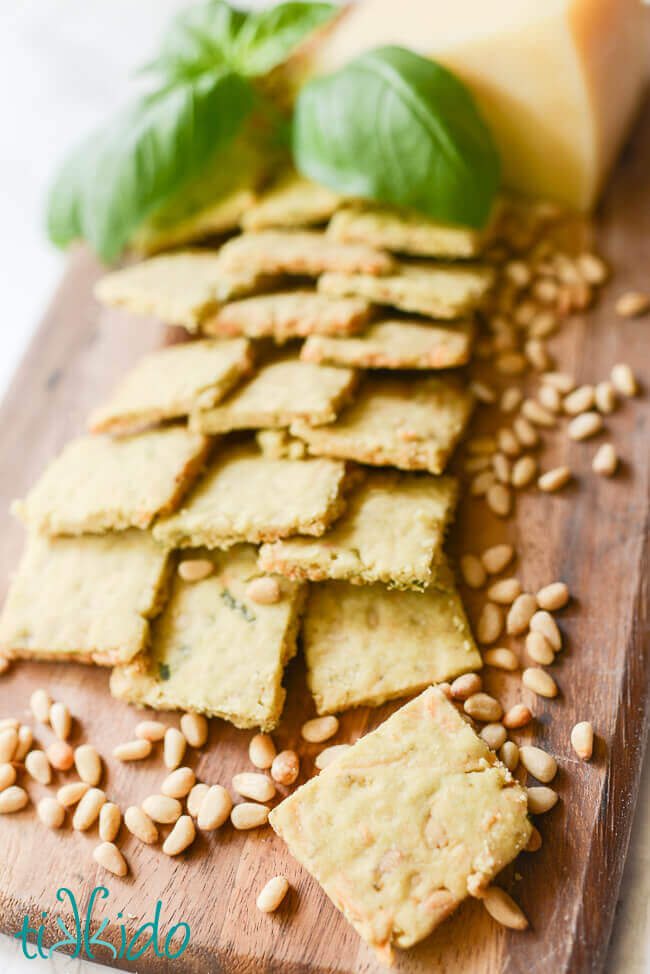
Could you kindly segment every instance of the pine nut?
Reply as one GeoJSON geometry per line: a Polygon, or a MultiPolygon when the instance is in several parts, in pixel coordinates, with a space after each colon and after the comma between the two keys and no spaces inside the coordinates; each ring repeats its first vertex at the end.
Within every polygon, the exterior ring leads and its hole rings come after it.
{"type": "Polygon", "coordinates": [[[559,652],[562,647],[562,638],[561,633],[555,621],[548,611],[542,610],[535,613],[530,621],[530,629],[535,632],[541,632],[550,644],[555,652],[559,652]]]}
{"type": "Polygon", "coordinates": [[[147,740],[151,742],[157,742],[163,739],[168,726],[161,722],[153,720],[139,722],[135,729],[135,738],[147,740]]]}
{"type": "Polygon", "coordinates": [[[254,766],[261,769],[269,769],[271,766],[276,755],[276,749],[272,739],[269,735],[262,733],[257,733],[251,740],[249,744],[249,759],[254,766]]]}
{"type": "Polygon", "coordinates": [[[521,412],[523,416],[535,425],[546,428],[550,428],[556,426],[556,419],[553,413],[548,410],[535,400],[531,399],[525,399],[521,407],[521,412]]]}
{"type": "Polygon", "coordinates": [[[501,747],[499,752],[499,756],[504,765],[512,772],[516,769],[519,761],[519,749],[515,742],[511,741],[505,741],[501,747]]]}
{"type": "Polygon", "coordinates": [[[163,754],[165,766],[171,770],[177,769],[180,765],[183,759],[186,748],[186,740],[183,734],[177,728],[169,727],[166,731],[164,737],[163,754]]]}
{"type": "Polygon", "coordinates": [[[488,489],[486,495],[486,502],[491,511],[498,516],[502,517],[506,517],[510,514],[512,506],[512,494],[510,490],[506,485],[499,483],[494,483],[488,489]]]}
{"type": "Polygon", "coordinates": [[[196,831],[194,823],[192,819],[189,815],[183,815],[178,820],[163,844],[162,849],[163,853],[170,856],[174,856],[178,855],[187,849],[193,842],[196,836],[196,831]]]}
{"type": "Polygon", "coordinates": [[[205,717],[196,713],[186,713],[181,717],[180,724],[181,730],[187,742],[192,748],[202,748],[206,743],[208,736],[208,723],[205,717]]]}
{"type": "Polygon", "coordinates": [[[67,740],[71,732],[72,720],[69,709],[66,704],[60,702],[56,702],[51,705],[49,716],[50,723],[55,734],[61,740],[67,740]]]}
{"type": "Polygon", "coordinates": [[[539,434],[531,422],[523,416],[519,415],[513,419],[513,429],[517,437],[525,448],[534,448],[539,444],[540,440],[539,434]]]}
{"type": "Polygon", "coordinates": [[[567,432],[569,437],[574,440],[582,440],[595,435],[601,431],[603,427],[603,422],[601,414],[594,411],[582,413],[570,422],[567,428],[567,432]]]}
{"type": "Polygon", "coordinates": [[[14,758],[15,753],[18,742],[18,733],[13,727],[8,727],[0,733],[0,764],[11,762],[14,758]]]}
{"type": "Polygon", "coordinates": [[[595,473],[606,476],[612,476],[616,471],[618,464],[618,456],[612,443],[605,443],[599,448],[594,457],[592,463],[592,468],[595,473]]]}
{"type": "Polygon", "coordinates": [[[219,785],[214,785],[208,789],[200,805],[197,816],[199,828],[204,831],[211,831],[219,828],[226,822],[233,808],[232,798],[227,790],[219,785]]]}
{"type": "Polygon", "coordinates": [[[552,646],[541,632],[532,631],[527,634],[525,644],[527,655],[535,662],[545,666],[553,663],[555,656],[552,646]]]}
{"type": "Polygon", "coordinates": [[[572,475],[570,468],[565,466],[559,466],[541,475],[538,479],[537,484],[540,489],[545,492],[553,492],[563,487],[571,479],[572,475]]]}
{"type": "Polygon", "coordinates": [[[485,570],[490,574],[498,574],[511,562],[515,554],[513,546],[508,544],[501,544],[490,547],[482,553],[481,558],[485,570]]]}
{"type": "Polygon", "coordinates": [[[178,574],[184,581],[191,582],[196,582],[204,579],[212,574],[214,566],[210,560],[206,559],[185,559],[178,564],[178,574]]]}
{"type": "Polygon", "coordinates": [[[578,256],[577,261],[578,269],[588,283],[598,285],[604,283],[608,276],[608,268],[604,261],[596,255],[589,253],[584,253],[578,256]]]}
{"type": "Polygon", "coordinates": [[[562,407],[562,402],[560,392],[552,386],[547,384],[542,384],[537,394],[538,400],[543,407],[554,413],[560,412],[562,407]]]}
{"type": "Polygon", "coordinates": [[[638,392],[635,376],[630,366],[626,363],[617,363],[612,369],[610,375],[611,380],[616,390],[622,395],[626,397],[634,397],[638,392]]]}
{"type": "Polygon", "coordinates": [[[490,455],[495,452],[497,446],[495,438],[491,436],[486,435],[482,436],[475,436],[467,440],[466,445],[467,448],[470,453],[475,454],[490,455]]]}
{"type": "Polygon", "coordinates": [[[491,470],[485,470],[475,476],[472,481],[470,487],[470,492],[472,496],[484,496],[495,481],[495,477],[493,471],[491,470]]]}
{"type": "Polygon", "coordinates": [[[512,462],[502,453],[495,453],[492,457],[492,466],[497,481],[503,484],[509,484],[511,478],[512,462]]]}
{"type": "Polygon", "coordinates": [[[52,767],[60,771],[67,771],[71,769],[74,763],[74,752],[71,746],[65,741],[58,740],[49,745],[46,752],[47,759],[52,767]]]}
{"type": "Polygon", "coordinates": [[[43,689],[37,689],[32,694],[30,698],[30,708],[34,717],[38,722],[46,724],[49,720],[49,715],[52,702],[50,695],[43,689]]]}
{"type": "Polygon", "coordinates": [[[63,786],[59,789],[56,796],[59,803],[65,807],[71,807],[79,802],[89,790],[89,785],[84,782],[74,782],[63,786]]]}
{"type": "Polygon", "coordinates": [[[544,587],[538,591],[536,596],[538,604],[542,610],[555,611],[561,609],[569,602],[569,593],[568,588],[564,582],[554,582],[544,587]]]}
{"type": "Polygon", "coordinates": [[[508,671],[513,671],[517,669],[519,665],[519,661],[515,653],[509,649],[504,647],[500,647],[486,650],[483,656],[484,663],[489,666],[508,671]]]}
{"type": "Polygon", "coordinates": [[[533,457],[526,455],[517,460],[513,467],[511,475],[511,483],[515,488],[520,489],[529,485],[535,478],[538,472],[538,466],[537,462],[533,457]]]}
{"type": "Polygon", "coordinates": [[[99,818],[99,835],[102,840],[106,842],[113,842],[119,832],[121,825],[121,813],[119,808],[115,803],[107,802],[101,807],[99,818]]]}
{"type": "Polygon", "coordinates": [[[47,785],[51,782],[52,774],[51,767],[45,753],[41,750],[31,750],[25,758],[25,769],[32,778],[41,784],[47,785]]]}
{"type": "Polygon", "coordinates": [[[515,411],[521,404],[523,397],[522,391],[517,386],[510,386],[503,391],[500,402],[500,407],[501,411],[508,413],[515,411]]]}
{"type": "Polygon", "coordinates": [[[231,821],[233,826],[239,830],[245,830],[259,827],[265,824],[268,819],[269,810],[267,806],[249,802],[245,802],[233,807],[231,814],[231,821]]]}
{"type": "Polygon", "coordinates": [[[163,795],[149,795],[142,803],[142,809],[155,823],[164,824],[171,824],[176,822],[181,815],[183,810],[180,802],[176,799],[163,795]]]}
{"type": "Polygon", "coordinates": [[[521,593],[521,584],[518,579],[513,577],[500,580],[492,584],[487,591],[488,598],[494,602],[504,605],[511,605],[521,593]]]}
{"type": "Polygon", "coordinates": [[[513,457],[519,456],[521,452],[521,445],[512,430],[502,426],[497,433],[497,444],[500,451],[508,456],[513,457]]]}
{"type": "Polygon", "coordinates": [[[565,397],[563,404],[563,409],[566,414],[576,416],[593,408],[595,401],[595,390],[593,385],[586,384],[577,388],[565,397]]]}
{"type": "Polygon", "coordinates": [[[527,788],[528,805],[528,809],[531,814],[542,814],[552,809],[558,801],[558,794],[552,789],[546,786],[536,786],[527,788]]]}
{"type": "Polygon", "coordinates": [[[278,581],[274,578],[266,576],[257,578],[251,581],[247,588],[247,597],[254,602],[265,605],[277,603],[281,597],[281,590],[278,581]]]}
{"type": "Polygon", "coordinates": [[[124,818],[125,824],[128,830],[145,844],[155,844],[158,840],[158,829],[150,817],[143,809],[136,806],[129,806],[126,811],[124,818]]]}
{"type": "Polygon", "coordinates": [[[549,369],[551,365],[551,361],[544,342],[540,337],[532,337],[524,343],[524,353],[527,360],[536,371],[542,372],[549,369]]]}
{"type": "Polygon", "coordinates": [[[14,784],[17,776],[16,771],[13,765],[9,763],[0,764],[0,793],[14,784]]]}
{"type": "Polygon", "coordinates": [[[162,793],[169,797],[180,799],[188,795],[191,790],[194,786],[196,781],[194,771],[188,767],[182,767],[175,770],[166,777],[163,782],[161,788],[162,793]]]}
{"type": "Polygon", "coordinates": [[[0,722],[0,732],[1,732],[7,729],[13,729],[18,731],[20,726],[20,722],[15,718],[3,718],[0,722]]]}
{"type": "Polygon", "coordinates": [[[532,289],[535,297],[543,303],[547,303],[551,304],[556,301],[558,294],[558,286],[556,282],[549,278],[540,278],[535,281],[532,289]]]}
{"type": "Polygon", "coordinates": [[[548,783],[554,778],[557,772],[557,764],[554,758],[542,749],[537,747],[525,745],[527,746],[520,746],[520,761],[527,771],[541,782],[548,783]]]}
{"type": "Polygon", "coordinates": [[[504,927],[516,930],[525,930],[528,926],[527,918],[516,903],[505,891],[498,887],[492,886],[487,889],[481,898],[486,910],[495,921],[504,927]]]}
{"type": "Polygon", "coordinates": [[[645,314],[650,308],[650,295],[640,291],[629,291],[620,296],[617,301],[615,307],[616,313],[622,317],[635,317],[645,314]]]}
{"type": "Polygon", "coordinates": [[[27,805],[29,799],[25,790],[17,786],[11,786],[0,792],[0,815],[5,814],[11,814],[21,810],[27,805]]]}
{"type": "Polygon", "coordinates": [[[340,757],[344,753],[351,748],[349,744],[339,744],[326,748],[317,755],[314,762],[317,769],[322,770],[324,769],[340,757]]]}
{"type": "Polygon", "coordinates": [[[503,713],[502,707],[498,700],[486,693],[481,692],[474,694],[465,700],[463,707],[464,711],[473,718],[479,721],[489,723],[499,721],[503,713]]]}
{"type": "Polygon", "coordinates": [[[80,831],[86,831],[95,823],[106,800],[105,793],[100,789],[92,787],[88,789],[85,794],[81,797],[74,814],[72,824],[74,829],[80,831]]]}
{"type": "Polygon", "coordinates": [[[556,371],[547,372],[541,377],[543,382],[552,386],[558,390],[561,394],[565,395],[571,392],[575,387],[575,380],[570,374],[556,371]]]}
{"type": "Polygon", "coordinates": [[[515,321],[520,326],[524,328],[529,326],[538,310],[538,306],[531,300],[524,300],[517,305],[514,312],[515,321]]]}
{"type": "Polygon", "coordinates": [[[272,913],[279,907],[289,889],[289,882],[284,876],[278,875],[268,881],[258,895],[256,902],[257,908],[264,913],[272,913]]]}
{"type": "Polygon", "coordinates": [[[103,770],[101,759],[96,749],[90,745],[82,745],[77,747],[74,753],[75,765],[80,778],[91,786],[96,786],[101,779],[103,770]]]}
{"type": "Polygon", "coordinates": [[[473,380],[469,386],[470,390],[476,399],[483,403],[490,404],[496,402],[496,394],[492,388],[481,381],[473,380]]]}
{"type": "Polygon", "coordinates": [[[504,744],[507,734],[505,727],[500,723],[493,722],[485,725],[482,729],[479,736],[482,738],[489,748],[496,751],[504,744]]]}
{"type": "Polygon", "coordinates": [[[478,557],[472,554],[468,554],[461,557],[460,562],[461,573],[466,586],[476,589],[482,588],[486,581],[486,573],[482,563],[478,557]]]}
{"type": "Polygon", "coordinates": [[[550,310],[546,309],[535,314],[530,323],[527,330],[531,338],[545,338],[553,334],[558,329],[558,319],[556,314],[550,310]]]}
{"type": "Polygon", "coordinates": [[[540,696],[548,698],[554,698],[557,694],[558,690],[555,682],[548,672],[537,667],[531,667],[524,670],[522,674],[522,681],[524,685],[533,692],[540,696]]]}
{"type": "Polygon", "coordinates": [[[187,810],[189,814],[196,818],[200,808],[201,803],[209,790],[209,786],[204,783],[197,783],[191,790],[188,795],[186,800],[187,810]]]}
{"type": "Polygon", "coordinates": [[[295,751],[291,750],[280,751],[274,759],[271,768],[271,777],[278,783],[286,786],[294,783],[299,774],[299,758],[295,751]]]}
{"type": "Polygon", "coordinates": [[[47,827],[53,829],[57,829],[62,826],[65,818],[65,808],[55,799],[51,797],[45,797],[39,803],[37,807],[37,814],[42,823],[47,827]]]}
{"type": "Polygon", "coordinates": [[[475,673],[468,673],[457,677],[451,684],[450,689],[451,699],[458,701],[465,701],[471,696],[481,691],[482,687],[482,680],[479,674],[475,673]]]}
{"type": "Polygon", "coordinates": [[[525,357],[521,354],[517,352],[505,352],[498,356],[495,362],[495,367],[499,373],[510,376],[515,375],[520,375],[526,371],[527,367],[527,362],[525,357]]]}
{"type": "Polygon", "coordinates": [[[8,670],[10,666],[10,660],[5,657],[4,655],[0,654],[0,675],[5,674],[8,670]]]}
{"type": "Polygon", "coordinates": [[[104,841],[93,850],[93,857],[97,864],[108,871],[117,876],[123,876],[127,874],[128,870],[127,864],[120,850],[110,841],[104,841]]]}
{"type": "Polygon", "coordinates": [[[18,742],[14,754],[14,761],[18,762],[22,762],[31,748],[33,741],[33,733],[31,728],[26,725],[21,725],[18,729],[18,742]]]}
{"type": "Polygon", "coordinates": [[[542,838],[537,828],[533,827],[527,844],[525,847],[525,851],[530,852],[536,852],[541,848],[542,842],[542,838]]]}
{"type": "Polygon", "coordinates": [[[451,687],[449,683],[445,681],[437,684],[439,690],[443,692],[445,696],[448,700],[452,700],[451,693],[451,687]]]}
{"type": "Polygon", "coordinates": [[[523,704],[514,704],[504,715],[502,721],[503,725],[509,729],[518,729],[528,724],[532,719],[532,715],[530,709],[523,704]]]}
{"type": "Polygon", "coordinates": [[[571,731],[571,743],[574,750],[580,759],[585,761],[590,759],[593,753],[594,733],[591,723],[587,721],[583,721],[576,724],[571,731]]]}
{"type": "Polygon", "coordinates": [[[509,280],[519,288],[525,288],[530,284],[532,275],[530,269],[523,261],[517,260],[510,260],[505,264],[504,271],[509,280]]]}
{"type": "Polygon", "coordinates": [[[274,797],[276,789],[272,780],[265,775],[249,772],[245,772],[233,776],[232,783],[234,790],[243,797],[252,799],[257,802],[265,802],[269,801],[274,797]]]}
{"type": "Polygon", "coordinates": [[[480,643],[487,644],[495,642],[499,637],[503,628],[503,613],[500,607],[494,603],[487,601],[482,610],[477,623],[477,637],[480,643]]]}
{"type": "Polygon", "coordinates": [[[463,462],[463,468],[465,472],[471,474],[484,471],[490,466],[490,455],[473,455],[466,458],[463,462]]]}
{"type": "Polygon", "coordinates": [[[608,415],[612,413],[616,407],[616,393],[612,381],[605,380],[598,383],[595,388],[595,404],[600,413],[608,415]]]}
{"type": "Polygon", "coordinates": [[[124,743],[115,747],[112,752],[114,758],[123,762],[137,761],[146,758],[151,754],[152,748],[151,742],[145,739],[134,739],[136,740],[124,743]]]}
{"type": "Polygon", "coordinates": [[[339,720],[334,716],[322,716],[324,717],[315,718],[304,723],[301,729],[302,738],[311,743],[321,743],[329,739],[337,733],[339,726],[339,720]]]}
{"type": "Polygon", "coordinates": [[[530,621],[537,610],[537,600],[531,593],[522,593],[515,600],[509,610],[506,619],[506,632],[510,635],[518,635],[524,632],[529,625],[530,621]]]}

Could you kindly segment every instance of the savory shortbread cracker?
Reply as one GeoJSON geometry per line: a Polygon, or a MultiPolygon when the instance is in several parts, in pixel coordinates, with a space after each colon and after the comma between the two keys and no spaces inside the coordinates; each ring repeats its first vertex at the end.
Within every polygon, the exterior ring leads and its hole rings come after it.
{"type": "Polygon", "coordinates": [[[448,326],[432,322],[424,322],[420,319],[389,319],[370,324],[362,335],[354,337],[331,337],[312,335],[301,348],[300,358],[305,361],[374,369],[378,368],[397,369],[444,369],[465,364],[470,358],[474,328],[471,322],[455,322],[448,326]]]}
{"type": "Polygon", "coordinates": [[[250,380],[236,389],[220,404],[210,409],[197,409],[191,416],[190,424],[193,429],[206,433],[215,433],[243,429],[288,427],[295,419],[304,419],[314,425],[330,422],[335,419],[343,405],[350,401],[357,384],[357,374],[351,369],[315,365],[296,358],[286,358],[263,365],[250,380]]]}
{"type": "Polygon", "coordinates": [[[274,604],[263,605],[248,598],[248,586],[252,578],[259,577],[255,549],[249,546],[238,546],[227,553],[198,550],[194,555],[212,560],[214,572],[200,581],[188,582],[175,575],[169,603],[153,627],[151,649],[131,663],[113,670],[110,686],[113,695],[138,705],[162,709],[180,709],[221,717],[242,728],[256,727],[270,732],[278,723],[286,695],[282,682],[284,667],[295,653],[300,614],[305,600],[306,586],[279,578],[280,598],[274,604]]]}
{"type": "Polygon", "coordinates": [[[29,535],[25,552],[11,586],[0,621],[0,653],[10,658],[66,660],[112,666],[129,661],[149,645],[150,619],[160,611],[167,594],[169,555],[146,531],[132,529],[124,532],[88,536],[50,538],[34,532],[29,535]]]}
{"type": "Polygon", "coordinates": [[[437,687],[431,687],[406,705],[272,810],[269,821],[300,863],[315,877],[331,900],[385,963],[392,960],[392,945],[405,949],[427,936],[468,895],[479,896],[501,870],[526,846],[532,830],[528,819],[526,792],[437,687]]]}
{"type": "Polygon", "coordinates": [[[227,448],[216,457],[211,467],[187,498],[182,508],[174,514],[158,520],[153,529],[156,538],[169,547],[191,547],[228,548],[238,542],[256,542],[281,538],[296,534],[321,535],[345,508],[344,491],[348,486],[345,464],[339,461],[308,459],[273,459],[246,445],[227,448]]]}
{"type": "Polygon", "coordinates": [[[381,585],[355,586],[342,582],[329,582],[312,586],[304,621],[302,638],[307,667],[307,681],[319,714],[335,712],[362,705],[378,706],[388,700],[415,693],[430,685],[480,668],[482,664],[459,596],[453,585],[446,587],[431,586],[423,593],[408,591],[388,591],[381,585]]]}
{"type": "Polygon", "coordinates": [[[110,273],[100,279],[95,288],[95,296],[102,304],[122,307],[135,314],[156,316],[164,322],[183,326],[190,331],[196,331],[201,320],[225,302],[254,292],[260,282],[257,274],[245,267],[235,273],[226,271],[217,252],[196,250],[161,255],[110,273]]]}
{"type": "Polygon", "coordinates": [[[274,228],[296,228],[313,226],[326,223],[341,204],[343,198],[331,189],[295,174],[290,174],[272,187],[251,207],[242,215],[241,226],[246,231],[256,231],[274,228]]]}
{"type": "Polygon", "coordinates": [[[107,403],[93,412],[89,420],[89,428],[95,432],[126,432],[165,420],[186,416],[199,407],[208,408],[218,402],[244,376],[252,370],[251,346],[247,339],[217,340],[208,339],[181,343],[163,348],[142,358],[118,385],[107,403]]]}
{"type": "Polygon", "coordinates": [[[468,422],[473,406],[473,397],[456,380],[434,376],[398,379],[372,376],[365,379],[353,403],[344,409],[335,422],[324,426],[313,426],[301,419],[293,423],[289,432],[305,441],[311,454],[353,460],[373,465],[388,465],[407,470],[426,470],[437,474],[444,470],[446,463],[468,422]]]}
{"type": "Polygon", "coordinates": [[[371,307],[369,303],[359,298],[331,298],[314,290],[298,290],[279,292],[246,298],[226,304],[202,323],[202,331],[206,334],[224,337],[243,335],[250,338],[272,338],[279,344],[294,338],[312,335],[350,335],[358,333],[370,319],[371,307]]]}
{"type": "Polygon", "coordinates": [[[209,236],[221,235],[236,229],[243,215],[255,205],[256,195],[249,189],[238,189],[216,202],[200,209],[188,216],[176,222],[163,224],[152,221],[146,224],[137,231],[131,242],[131,247],[144,254],[152,254],[195,242],[209,236]]]}
{"type": "Polygon", "coordinates": [[[379,582],[395,587],[423,589],[433,582],[444,559],[442,547],[447,526],[452,518],[457,500],[457,483],[453,478],[399,473],[395,471],[372,471],[350,493],[345,513],[322,538],[291,538],[262,546],[259,563],[264,570],[278,572],[291,578],[319,580],[332,579],[361,584],[379,582]]]}
{"type": "Polygon", "coordinates": [[[71,441],[49,466],[23,502],[16,502],[12,509],[32,528],[50,535],[100,533],[111,530],[120,531],[130,527],[147,528],[158,514],[170,513],[177,508],[183,496],[205,464],[211,443],[210,439],[179,425],[118,438],[101,435],[85,436],[71,441]]]}
{"type": "Polygon", "coordinates": [[[375,303],[392,306],[405,311],[443,319],[453,319],[465,316],[482,303],[494,281],[494,273],[491,268],[480,265],[461,266],[422,261],[402,261],[396,272],[381,277],[366,273],[349,273],[333,272],[325,273],[318,279],[318,289],[324,293],[337,297],[360,297],[375,303]]]}
{"type": "Polygon", "coordinates": [[[234,238],[224,245],[220,253],[221,266],[226,273],[235,275],[243,273],[261,276],[272,275],[294,275],[317,276],[327,271],[335,271],[353,274],[374,275],[388,274],[395,270],[396,263],[390,255],[362,244],[341,244],[331,240],[324,233],[313,231],[280,231],[268,230],[254,233],[246,233],[234,238]]]}

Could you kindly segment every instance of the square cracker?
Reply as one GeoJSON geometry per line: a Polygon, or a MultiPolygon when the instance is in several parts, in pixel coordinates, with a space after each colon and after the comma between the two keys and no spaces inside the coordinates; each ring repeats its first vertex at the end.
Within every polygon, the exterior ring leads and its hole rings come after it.
{"type": "Polygon", "coordinates": [[[324,426],[313,426],[301,419],[291,424],[291,433],[305,441],[311,454],[351,459],[373,465],[388,465],[407,470],[423,469],[438,474],[444,470],[446,463],[468,422],[473,406],[473,396],[453,379],[432,376],[412,378],[370,377],[365,379],[353,403],[344,409],[335,422],[324,426]]]}
{"type": "Polygon", "coordinates": [[[318,279],[318,290],[335,297],[361,297],[374,303],[393,306],[407,312],[417,313],[435,318],[452,319],[463,317],[482,304],[494,282],[494,271],[487,266],[477,265],[461,266],[423,261],[402,261],[395,272],[381,276],[360,272],[352,273],[333,272],[325,273],[318,279]]]}
{"type": "Polygon", "coordinates": [[[371,471],[365,480],[350,492],[346,512],[323,537],[317,539],[293,538],[262,546],[259,565],[267,571],[276,571],[291,578],[318,580],[332,579],[358,583],[382,582],[393,587],[422,589],[433,582],[444,559],[442,547],[447,526],[452,519],[457,499],[457,482],[450,477],[404,474],[393,471],[371,471]]]}
{"type": "Polygon", "coordinates": [[[241,219],[241,226],[246,231],[256,231],[274,228],[300,228],[326,223],[341,204],[343,198],[337,193],[327,187],[304,178],[295,173],[290,173],[267,191],[259,200],[244,213],[241,219]]]}
{"type": "Polygon", "coordinates": [[[271,811],[270,822],[299,862],[315,877],[331,900],[384,962],[391,962],[393,945],[404,949],[425,938],[468,894],[477,896],[526,845],[530,835],[526,792],[436,686],[430,688],[408,703],[271,811]]]}
{"type": "Polygon", "coordinates": [[[16,502],[12,508],[30,527],[49,535],[99,533],[111,530],[120,531],[130,527],[147,528],[157,514],[169,513],[176,509],[186,491],[205,464],[211,443],[210,439],[179,425],[118,438],[101,435],[80,437],[68,443],[62,452],[49,466],[23,502],[16,502]]]}
{"type": "Polygon", "coordinates": [[[191,547],[228,548],[238,542],[256,543],[297,534],[321,535],[345,508],[346,468],[344,463],[330,460],[271,458],[248,445],[227,448],[218,454],[212,466],[176,513],[158,520],[153,529],[156,538],[169,547],[191,547]]]}
{"type": "Polygon", "coordinates": [[[284,667],[295,653],[299,620],[306,594],[306,585],[279,578],[281,596],[278,602],[267,606],[254,602],[247,595],[248,582],[261,574],[256,567],[255,548],[241,545],[226,553],[198,551],[197,556],[213,561],[214,573],[198,582],[186,582],[177,575],[174,579],[168,605],[153,627],[151,649],[128,665],[113,669],[110,687],[113,695],[139,705],[162,709],[183,709],[221,717],[242,728],[255,727],[270,731],[278,724],[286,695],[282,683],[284,667]]]}
{"type": "Polygon", "coordinates": [[[294,338],[315,334],[324,335],[344,335],[355,334],[360,331],[370,318],[371,306],[361,298],[331,298],[314,290],[298,289],[256,296],[228,303],[202,323],[202,331],[206,334],[227,337],[242,335],[251,338],[272,338],[279,344],[294,338]]]}
{"type": "Polygon", "coordinates": [[[320,715],[363,705],[378,706],[386,701],[418,692],[427,686],[480,668],[482,664],[459,596],[452,583],[446,587],[431,586],[423,593],[408,591],[389,591],[382,585],[354,586],[343,582],[328,582],[312,586],[303,627],[303,644],[307,665],[307,681],[320,715]]]}
{"type": "Polygon", "coordinates": [[[225,271],[218,252],[196,250],[161,255],[110,273],[101,278],[95,288],[95,296],[102,304],[122,307],[135,314],[156,316],[166,323],[181,325],[191,331],[197,331],[201,319],[225,302],[253,292],[260,283],[258,275],[245,267],[235,273],[225,271]]]}
{"type": "Polygon", "coordinates": [[[145,531],[131,529],[120,533],[52,538],[31,532],[17,573],[13,579],[0,621],[0,652],[10,658],[66,660],[110,666],[129,661],[148,646],[150,631],[149,620],[159,612],[165,600],[168,577],[169,554],[145,531]]]}
{"type": "Polygon", "coordinates": [[[248,340],[242,338],[223,341],[209,339],[180,343],[163,348],[142,358],[118,385],[107,403],[93,412],[89,420],[89,427],[94,432],[128,432],[152,424],[189,415],[195,409],[201,406],[208,408],[218,402],[240,379],[251,371],[253,363],[251,346],[248,340]]]}
{"type": "Polygon", "coordinates": [[[247,382],[236,389],[220,404],[210,409],[198,409],[192,414],[190,424],[194,430],[213,433],[244,429],[288,427],[295,419],[303,419],[315,425],[330,422],[335,419],[343,405],[351,400],[357,384],[357,373],[350,369],[316,365],[292,357],[267,363],[247,382]]]}
{"type": "Polygon", "coordinates": [[[300,358],[305,361],[374,369],[378,368],[399,369],[443,369],[462,365],[469,361],[474,330],[473,323],[459,321],[450,326],[414,319],[389,319],[370,324],[363,334],[356,337],[331,337],[312,335],[301,348],[300,358]]]}
{"type": "Polygon", "coordinates": [[[295,231],[267,230],[253,233],[245,233],[230,240],[221,250],[221,264],[226,273],[237,275],[246,272],[261,276],[270,275],[302,275],[315,277],[327,271],[357,272],[369,275],[388,274],[396,268],[396,262],[389,254],[361,244],[340,244],[327,237],[325,233],[313,231],[295,231]]]}

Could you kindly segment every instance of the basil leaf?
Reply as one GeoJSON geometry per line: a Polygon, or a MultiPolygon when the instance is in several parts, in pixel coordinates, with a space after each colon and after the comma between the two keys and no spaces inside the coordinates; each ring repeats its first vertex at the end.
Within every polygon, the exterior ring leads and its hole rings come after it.
{"type": "Polygon", "coordinates": [[[310,81],[298,95],[293,130],[293,149],[296,166],[304,175],[345,194],[411,207],[435,219],[477,227],[487,221],[499,183],[499,159],[490,132],[483,121],[468,90],[451,72],[434,62],[399,47],[381,47],[363,54],[333,75],[310,81]]]}
{"type": "Polygon", "coordinates": [[[322,2],[286,2],[248,16],[237,38],[235,53],[235,66],[247,76],[259,76],[267,73],[284,62],[300,43],[311,33],[332,19],[338,8],[334,4],[322,2]]]}

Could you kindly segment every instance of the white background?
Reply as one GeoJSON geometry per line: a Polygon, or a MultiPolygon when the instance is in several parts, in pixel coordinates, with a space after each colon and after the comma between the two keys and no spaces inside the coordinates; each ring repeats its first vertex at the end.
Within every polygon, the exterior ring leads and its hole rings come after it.
{"type": "MultiPolygon", "coordinates": [[[[43,232],[43,200],[56,163],[69,146],[128,97],[132,70],[149,57],[170,14],[187,5],[183,0],[0,0],[0,90],[2,94],[0,132],[0,274],[2,318],[0,325],[0,395],[4,390],[56,285],[63,268],[63,257],[49,247],[43,232]]],[[[613,939],[605,974],[639,974],[650,969],[650,816],[649,811],[650,775],[646,766],[638,813],[619,901],[613,939]]],[[[18,943],[0,936],[0,971],[10,974],[35,974],[46,972],[97,974],[97,966],[60,957],[48,962],[20,958],[18,943]]]]}

